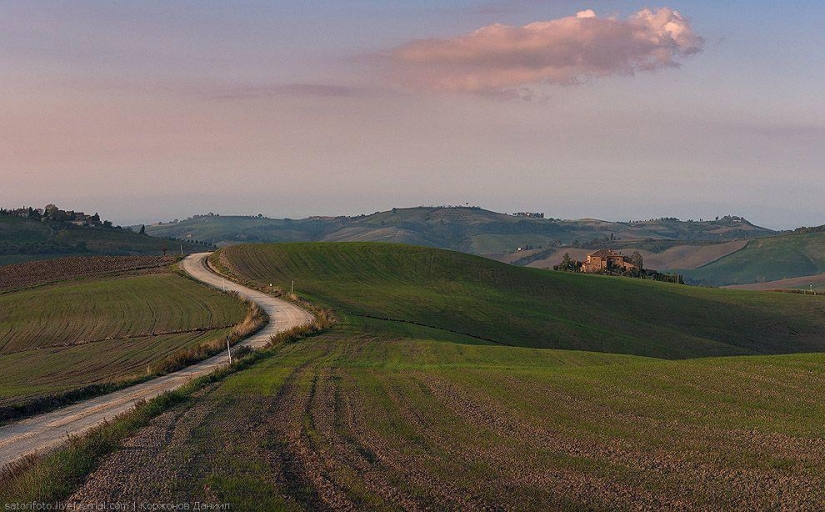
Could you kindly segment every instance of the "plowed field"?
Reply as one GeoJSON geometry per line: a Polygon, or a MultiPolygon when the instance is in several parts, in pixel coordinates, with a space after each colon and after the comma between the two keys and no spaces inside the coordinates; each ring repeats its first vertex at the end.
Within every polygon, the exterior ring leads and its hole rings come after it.
{"type": "Polygon", "coordinates": [[[668,362],[627,356],[466,344],[427,339],[433,332],[422,329],[416,339],[399,335],[385,322],[345,323],[323,337],[284,347],[280,354],[208,391],[205,396],[156,420],[124,449],[112,455],[71,500],[76,503],[142,500],[231,503],[233,509],[274,508],[358,510],[375,508],[432,509],[766,509],[814,509],[825,500],[825,446],[821,394],[825,389],[824,356],[780,356],[668,362]]]}
{"type": "Polygon", "coordinates": [[[196,346],[207,341],[225,336],[231,326],[243,319],[246,307],[242,302],[172,273],[166,269],[154,267],[150,274],[122,275],[123,265],[117,265],[117,277],[79,278],[0,294],[0,397],[0,406],[7,406],[95,384],[108,383],[146,375],[147,368],[161,362],[175,351],[196,346]]]}

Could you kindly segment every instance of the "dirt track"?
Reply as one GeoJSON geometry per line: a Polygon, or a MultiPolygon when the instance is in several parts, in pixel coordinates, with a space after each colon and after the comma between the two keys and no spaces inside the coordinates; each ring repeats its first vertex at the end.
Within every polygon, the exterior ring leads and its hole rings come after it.
{"type": "MultiPolygon", "coordinates": [[[[220,354],[174,373],[113,393],[76,404],[45,414],[0,427],[0,467],[31,453],[48,450],[66,441],[68,434],[74,435],[81,434],[98,424],[131,409],[136,401],[150,398],[182,386],[193,379],[209,373],[218,367],[227,363],[227,354],[220,354]]],[[[290,303],[250,289],[223,279],[206,268],[205,259],[208,253],[189,255],[182,263],[182,268],[195,278],[217,288],[235,291],[242,297],[257,302],[270,317],[270,322],[263,330],[238,345],[259,348],[275,333],[311,321],[311,315],[302,309],[290,303]]]]}

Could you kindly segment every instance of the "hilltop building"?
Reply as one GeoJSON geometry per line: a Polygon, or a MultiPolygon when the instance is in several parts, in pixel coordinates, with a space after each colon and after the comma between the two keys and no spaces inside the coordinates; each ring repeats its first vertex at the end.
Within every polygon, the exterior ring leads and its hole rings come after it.
{"type": "Polygon", "coordinates": [[[602,249],[588,255],[586,261],[582,263],[581,271],[587,273],[601,272],[610,269],[620,269],[624,271],[632,270],[638,268],[629,257],[609,249],[602,249]]]}

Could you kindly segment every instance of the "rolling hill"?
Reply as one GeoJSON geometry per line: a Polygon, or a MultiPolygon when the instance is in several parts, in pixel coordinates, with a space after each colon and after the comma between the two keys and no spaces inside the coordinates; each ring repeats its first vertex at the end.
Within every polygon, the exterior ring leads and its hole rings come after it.
{"type": "Polygon", "coordinates": [[[789,294],[764,294],[673,285],[647,281],[562,273],[517,267],[456,252],[392,244],[358,243],[299,243],[269,245],[247,244],[223,248],[212,260],[228,267],[244,279],[265,287],[270,284],[288,291],[294,282],[296,294],[348,314],[424,325],[505,345],[621,353],[673,359],[705,356],[813,352],[825,350],[825,329],[818,320],[825,311],[825,300],[789,294]]]}
{"type": "Polygon", "coordinates": [[[341,241],[381,241],[442,248],[497,258],[522,250],[537,248],[550,249],[559,246],[597,247],[606,243],[612,244],[657,240],[665,242],[675,240],[685,243],[716,243],[742,239],[750,239],[773,234],[771,230],[758,227],[739,217],[725,217],[716,220],[699,222],[668,219],[633,222],[609,222],[591,219],[575,220],[548,219],[498,213],[475,207],[418,207],[414,208],[397,208],[390,211],[352,217],[312,217],[304,219],[269,219],[262,217],[203,215],[181,221],[147,226],[147,233],[159,236],[198,240],[221,245],[255,242],[341,241]]]}
{"type": "MultiPolygon", "coordinates": [[[[813,232],[811,233],[791,233],[752,240],[742,249],[701,267],[682,271],[692,283],[717,286],[772,282],[795,278],[825,274],[825,232],[813,232]]],[[[777,285],[772,288],[782,288],[777,285]]]]}
{"type": "Polygon", "coordinates": [[[50,258],[85,255],[162,255],[164,247],[171,251],[190,253],[204,249],[205,244],[178,243],[116,227],[90,226],[77,226],[69,222],[51,221],[44,221],[8,215],[0,215],[0,265],[50,258]]]}

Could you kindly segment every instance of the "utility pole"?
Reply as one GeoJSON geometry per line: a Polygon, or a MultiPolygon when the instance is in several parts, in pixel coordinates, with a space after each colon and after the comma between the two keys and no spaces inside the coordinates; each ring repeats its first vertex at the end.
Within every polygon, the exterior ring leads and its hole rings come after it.
{"type": "Polygon", "coordinates": [[[230,347],[230,336],[227,336],[226,339],[228,356],[230,366],[232,363],[232,359],[230,347]]]}

